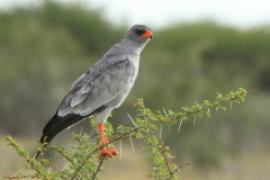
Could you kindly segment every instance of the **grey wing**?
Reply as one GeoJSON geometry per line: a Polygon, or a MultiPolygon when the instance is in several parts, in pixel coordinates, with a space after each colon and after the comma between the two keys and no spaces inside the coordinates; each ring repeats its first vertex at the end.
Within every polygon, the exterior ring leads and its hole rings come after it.
{"type": "Polygon", "coordinates": [[[85,116],[89,115],[99,108],[107,105],[127,91],[128,91],[129,85],[133,78],[135,73],[135,68],[133,64],[130,60],[126,59],[121,61],[117,61],[109,64],[101,64],[95,66],[81,76],[73,83],[71,91],[67,95],[62,102],[58,109],[57,115],[61,116],[65,116],[68,114],[73,113],[85,116]]]}

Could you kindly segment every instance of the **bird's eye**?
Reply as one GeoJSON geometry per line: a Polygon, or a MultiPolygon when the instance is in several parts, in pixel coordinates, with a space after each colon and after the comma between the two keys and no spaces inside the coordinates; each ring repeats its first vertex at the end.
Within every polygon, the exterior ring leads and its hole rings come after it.
{"type": "Polygon", "coordinates": [[[136,34],[138,35],[142,35],[145,31],[144,29],[135,29],[136,34]]]}

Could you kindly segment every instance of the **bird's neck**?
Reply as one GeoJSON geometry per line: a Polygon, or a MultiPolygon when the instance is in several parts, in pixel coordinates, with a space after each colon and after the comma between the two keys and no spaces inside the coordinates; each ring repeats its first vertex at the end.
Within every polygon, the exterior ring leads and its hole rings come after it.
{"type": "Polygon", "coordinates": [[[120,50],[121,52],[126,53],[129,55],[131,55],[131,54],[136,56],[140,56],[140,55],[144,48],[146,44],[137,44],[133,42],[128,39],[122,39],[116,46],[116,48],[120,50]]]}

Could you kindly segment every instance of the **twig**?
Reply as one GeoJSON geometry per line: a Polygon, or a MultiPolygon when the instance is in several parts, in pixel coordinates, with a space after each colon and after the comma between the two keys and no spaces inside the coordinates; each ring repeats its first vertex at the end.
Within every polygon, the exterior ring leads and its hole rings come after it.
{"type": "Polygon", "coordinates": [[[72,177],[71,176],[71,180],[74,180],[78,173],[85,164],[90,158],[91,156],[100,150],[100,148],[105,147],[113,143],[114,142],[118,141],[118,140],[122,139],[128,135],[132,132],[136,131],[139,127],[140,129],[139,125],[138,127],[132,128],[133,129],[128,132],[126,132],[120,135],[112,140],[108,143],[103,145],[101,145],[97,148],[88,154],[86,158],[84,159],[80,165],[75,171],[72,177]]]}
{"type": "Polygon", "coordinates": [[[175,175],[174,174],[176,171],[171,168],[168,158],[165,153],[166,153],[166,151],[164,143],[160,142],[160,151],[164,159],[165,163],[165,164],[170,174],[171,175],[167,178],[169,179],[173,179],[171,178],[175,175]]]}
{"type": "Polygon", "coordinates": [[[106,158],[102,158],[100,161],[98,166],[92,177],[93,180],[95,180],[96,179],[98,174],[101,170],[101,167],[105,159],[106,158]]]}
{"type": "MultiPolygon", "coordinates": [[[[239,94],[239,96],[233,96],[226,99],[218,100],[215,101],[211,104],[213,105],[201,105],[201,109],[200,109],[196,111],[185,111],[181,114],[178,114],[173,117],[171,117],[172,120],[177,119],[175,120],[180,119],[181,121],[181,119],[195,114],[196,115],[201,112],[204,111],[209,111],[206,113],[210,113],[210,108],[215,108],[216,112],[219,108],[220,110],[219,105],[225,105],[225,104],[233,102],[233,103],[238,100],[242,98],[238,97],[240,96],[244,96],[246,95],[245,92],[241,92],[241,94],[239,94]]],[[[224,99],[226,97],[225,95],[224,99]]],[[[166,117],[166,114],[165,115],[166,117]]],[[[170,127],[170,124],[169,125],[170,127]]]]}
{"type": "Polygon", "coordinates": [[[69,162],[72,164],[73,164],[73,162],[72,158],[69,157],[65,152],[54,146],[51,146],[50,149],[51,149],[59,154],[63,157],[69,162]]]}

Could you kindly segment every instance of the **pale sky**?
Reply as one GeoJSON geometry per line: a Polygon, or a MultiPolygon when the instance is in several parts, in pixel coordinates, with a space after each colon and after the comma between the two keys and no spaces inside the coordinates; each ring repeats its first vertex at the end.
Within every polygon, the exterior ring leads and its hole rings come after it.
{"type": "MultiPolygon", "coordinates": [[[[58,0],[65,2],[78,2],[86,6],[102,7],[105,11],[106,17],[110,20],[117,23],[126,23],[130,24],[142,23],[157,26],[169,25],[176,22],[188,22],[197,21],[203,19],[209,19],[223,24],[227,24],[242,27],[249,27],[257,25],[270,25],[270,0],[221,0],[167,0],[58,0]]],[[[5,9],[11,6],[21,4],[37,3],[39,0],[0,0],[0,8],[5,9]]]]}

